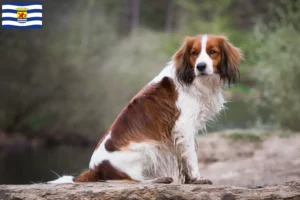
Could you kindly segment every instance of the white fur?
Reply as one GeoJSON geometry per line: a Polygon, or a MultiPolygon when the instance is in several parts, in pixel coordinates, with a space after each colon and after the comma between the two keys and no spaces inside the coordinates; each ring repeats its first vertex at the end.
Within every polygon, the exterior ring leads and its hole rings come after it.
{"type": "Polygon", "coordinates": [[[169,77],[173,79],[175,78],[175,73],[174,62],[172,61],[170,61],[164,69],[151,81],[150,82],[149,84],[156,83],[160,81],[165,77],[169,77]]]}
{"type": "Polygon", "coordinates": [[[92,169],[103,161],[108,160],[112,166],[119,170],[127,173],[132,179],[141,181],[143,180],[142,171],[142,166],[140,161],[141,157],[141,152],[137,151],[131,151],[127,150],[111,152],[108,152],[105,147],[105,143],[111,136],[111,131],[104,139],[102,143],[100,144],[99,148],[95,150],[91,158],[89,166],[91,170],[92,169]]]}
{"type": "Polygon", "coordinates": [[[176,170],[174,173],[174,167],[178,168],[175,162],[176,158],[171,154],[167,152],[163,153],[159,151],[155,142],[143,142],[141,143],[131,142],[127,147],[128,150],[109,152],[105,149],[105,142],[111,137],[109,133],[104,139],[97,150],[93,154],[90,163],[90,169],[92,169],[103,161],[107,160],[117,169],[129,175],[132,179],[140,181],[145,181],[157,177],[178,177],[178,173],[176,170]],[[177,175],[173,174],[176,173],[177,175]]]}
{"type": "Polygon", "coordinates": [[[208,38],[207,35],[203,35],[201,41],[201,51],[195,63],[194,72],[195,70],[195,75],[198,76],[200,75],[200,72],[198,71],[196,66],[200,63],[204,63],[206,64],[206,68],[203,73],[207,74],[208,75],[212,75],[214,73],[213,66],[213,62],[209,55],[207,54],[206,50],[207,42],[208,38]]]}
{"type": "Polygon", "coordinates": [[[72,176],[63,176],[55,180],[47,182],[47,183],[56,184],[61,184],[70,183],[74,183],[73,179],[75,178],[72,176]]]}
{"type": "Polygon", "coordinates": [[[140,153],[140,161],[142,165],[142,171],[141,171],[143,178],[144,179],[140,181],[144,181],[160,177],[173,177],[173,178],[175,182],[179,182],[178,177],[179,177],[179,173],[178,169],[177,160],[174,154],[170,153],[173,151],[172,146],[171,144],[163,144],[159,145],[154,142],[143,142],[141,143],[132,143],[128,146],[134,151],[136,151],[140,153]],[[159,146],[169,151],[159,150],[157,147],[159,146]]]}

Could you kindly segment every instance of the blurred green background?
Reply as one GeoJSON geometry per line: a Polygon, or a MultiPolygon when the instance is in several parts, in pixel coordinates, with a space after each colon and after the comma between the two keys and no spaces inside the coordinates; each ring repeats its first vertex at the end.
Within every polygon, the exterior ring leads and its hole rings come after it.
{"type": "Polygon", "coordinates": [[[77,173],[87,167],[95,144],[130,99],[134,95],[162,69],[182,42],[184,37],[205,33],[222,34],[228,36],[232,43],[241,48],[245,55],[245,59],[242,63],[240,69],[241,74],[239,82],[229,89],[224,87],[227,104],[227,109],[223,111],[216,121],[209,123],[209,132],[227,129],[281,129],[293,131],[300,131],[300,0],[294,0],[119,0],[53,0],[49,1],[43,0],[43,28],[39,30],[14,30],[0,29],[0,177],[0,183],[25,183],[49,180],[54,177],[50,170],[60,173],[77,173]]]}

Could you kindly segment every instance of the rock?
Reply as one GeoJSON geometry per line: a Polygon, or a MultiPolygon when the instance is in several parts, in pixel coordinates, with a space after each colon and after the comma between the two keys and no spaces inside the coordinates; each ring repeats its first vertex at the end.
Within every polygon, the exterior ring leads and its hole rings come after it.
{"type": "Polygon", "coordinates": [[[300,199],[300,182],[289,182],[285,184],[252,189],[232,186],[196,185],[150,184],[138,184],[121,182],[111,182],[107,183],[103,182],[98,183],[74,184],[43,184],[21,185],[0,185],[0,199],[9,200],[32,200],[55,199],[73,199],[71,200],[88,199],[115,200],[134,200],[143,199],[150,200],[154,199],[161,200],[202,200],[213,200],[217,199],[224,200],[230,200],[249,199],[253,200],[264,199],[293,199],[295,200],[300,199]]]}

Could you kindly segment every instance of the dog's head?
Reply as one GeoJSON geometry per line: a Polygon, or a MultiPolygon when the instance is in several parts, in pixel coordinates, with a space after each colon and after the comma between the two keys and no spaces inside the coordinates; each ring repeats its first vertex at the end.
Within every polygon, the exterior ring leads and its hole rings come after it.
{"type": "Polygon", "coordinates": [[[177,79],[183,84],[188,85],[193,83],[194,79],[199,78],[203,76],[210,76],[218,74],[223,81],[228,83],[229,85],[235,82],[237,77],[239,73],[238,67],[240,62],[242,58],[242,54],[239,48],[232,45],[225,36],[209,35],[200,35],[193,37],[187,37],[184,43],[181,48],[177,51],[173,57],[173,59],[175,62],[177,79]]]}

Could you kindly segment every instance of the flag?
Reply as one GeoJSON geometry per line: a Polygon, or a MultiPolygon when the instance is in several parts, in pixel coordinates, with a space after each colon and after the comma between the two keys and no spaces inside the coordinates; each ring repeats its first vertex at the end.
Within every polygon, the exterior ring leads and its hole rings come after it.
{"type": "Polygon", "coordinates": [[[2,3],[2,28],[24,28],[31,29],[42,28],[42,3],[35,2],[25,3],[27,2],[18,3],[12,2],[8,2],[10,3],[2,3]]]}

